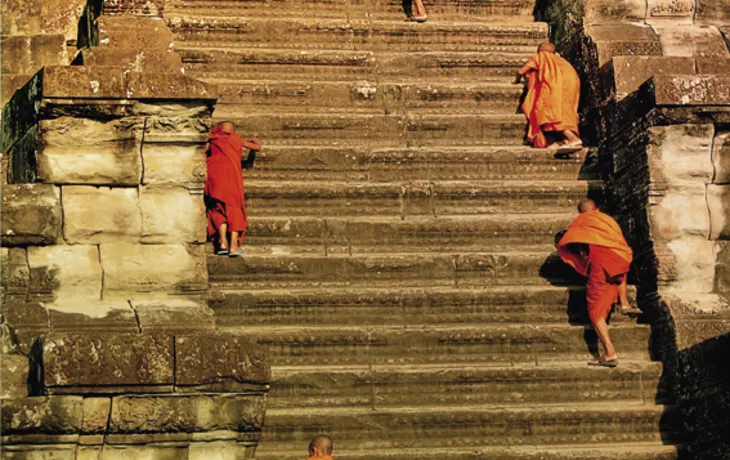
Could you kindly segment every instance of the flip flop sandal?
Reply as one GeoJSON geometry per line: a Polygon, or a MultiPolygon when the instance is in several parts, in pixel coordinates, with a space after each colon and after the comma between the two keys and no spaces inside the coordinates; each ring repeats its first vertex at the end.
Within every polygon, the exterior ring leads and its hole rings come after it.
{"type": "Polygon", "coordinates": [[[413,16],[412,20],[419,23],[423,23],[427,21],[427,16],[413,16]]]}
{"type": "Polygon", "coordinates": [[[236,252],[231,252],[227,255],[231,258],[235,258],[244,256],[244,251],[242,248],[240,251],[236,252]]]}
{"type": "Polygon", "coordinates": [[[216,251],[216,255],[224,256],[229,254],[229,250],[227,249],[220,249],[216,251]]]}
{"type": "Polygon", "coordinates": [[[615,368],[617,367],[619,363],[619,359],[614,359],[608,360],[604,357],[600,357],[598,360],[589,362],[588,363],[589,366],[615,368]]]}
{"type": "Polygon", "coordinates": [[[637,307],[633,306],[625,307],[618,305],[617,307],[620,313],[624,315],[634,317],[643,314],[643,311],[637,307]]]}

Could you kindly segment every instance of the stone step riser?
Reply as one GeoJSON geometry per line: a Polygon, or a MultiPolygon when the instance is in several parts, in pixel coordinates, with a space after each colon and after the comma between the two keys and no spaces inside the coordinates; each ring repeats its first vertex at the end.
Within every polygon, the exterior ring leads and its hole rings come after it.
{"type": "Polygon", "coordinates": [[[504,184],[500,187],[470,183],[431,182],[422,184],[394,183],[383,184],[373,183],[356,184],[347,188],[343,185],[321,184],[315,182],[289,187],[282,186],[272,183],[249,180],[246,185],[247,208],[252,216],[310,216],[314,209],[321,217],[336,217],[372,215],[404,218],[420,216],[494,215],[504,213],[528,214],[546,213],[561,213],[565,215],[574,215],[575,206],[587,196],[600,200],[602,193],[600,183],[577,183],[572,186],[547,186],[542,190],[504,184]]]}
{"type": "MultiPolygon", "coordinates": [[[[431,328],[415,327],[411,329],[397,328],[347,328],[339,327],[331,329],[313,328],[248,328],[236,330],[265,348],[273,366],[321,366],[325,362],[327,366],[380,365],[484,365],[505,366],[531,364],[539,366],[559,362],[587,362],[599,349],[597,336],[590,328],[542,325],[520,326],[457,328],[431,328]]],[[[623,359],[649,360],[648,348],[650,329],[642,326],[616,326],[610,329],[612,338],[623,359]]],[[[220,330],[234,330],[225,327],[220,330]]]]}
{"type": "Polygon", "coordinates": [[[473,149],[455,150],[432,148],[421,150],[371,150],[345,147],[339,148],[292,148],[268,145],[258,154],[255,169],[245,172],[248,180],[328,180],[351,182],[397,182],[415,180],[517,180],[525,181],[538,180],[599,180],[595,156],[581,153],[572,158],[556,158],[553,153],[527,148],[518,149],[513,147],[478,147],[473,149]]]}
{"type": "Polygon", "coordinates": [[[274,109],[289,113],[320,111],[332,111],[334,116],[346,106],[348,113],[390,114],[395,113],[442,113],[459,114],[492,113],[509,115],[516,113],[523,88],[515,86],[475,85],[466,87],[442,84],[399,84],[360,82],[225,82],[210,81],[219,88],[219,101],[216,110],[230,114],[258,110],[269,112],[274,109]]]}
{"type": "Polygon", "coordinates": [[[274,372],[273,389],[269,396],[268,408],[323,407],[361,407],[365,408],[434,406],[493,405],[543,403],[549,394],[551,403],[573,403],[607,401],[645,403],[654,404],[659,390],[661,365],[638,369],[610,371],[584,368],[526,369],[489,370],[484,368],[444,369],[402,372],[387,368],[361,369],[336,372],[297,370],[274,372]]]}
{"type": "Polygon", "coordinates": [[[477,145],[522,145],[526,130],[524,117],[517,115],[496,116],[464,115],[443,116],[435,115],[365,115],[321,114],[308,116],[303,114],[271,115],[264,114],[242,115],[240,111],[228,112],[228,106],[222,106],[214,113],[214,121],[233,121],[241,132],[282,145],[339,145],[353,143],[360,145],[371,145],[401,147],[477,145]]]}
{"type": "Polygon", "coordinates": [[[477,287],[564,284],[569,285],[580,285],[582,281],[575,271],[547,250],[542,254],[519,253],[487,254],[480,253],[442,254],[385,255],[366,257],[339,257],[285,256],[273,257],[249,256],[239,259],[212,257],[208,259],[209,278],[223,288],[230,286],[245,286],[250,289],[351,286],[406,287],[477,287]]]}
{"type": "Polygon", "coordinates": [[[179,43],[186,48],[199,46],[229,48],[234,47],[253,48],[304,49],[310,50],[329,49],[360,51],[450,51],[509,52],[532,53],[547,36],[547,28],[542,24],[528,23],[512,26],[487,26],[480,24],[460,25],[446,24],[442,25],[393,22],[348,21],[247,19],[240,18],[192,17],[178,17],[168,15],[168,21],[179,43]]]}
{"type": "Polygon", "coordinates": [[[645,410],[634,410],[602,412],[576,409],[560,411],[545,409],[538,411],[523,410],[519,411],[465,412],[456,410],[447,412],[380,412],[340,414],[336,417],[324,417],[320,414],[304,415],[286,415],[273,411],[267,414],[267,422],[262,441],[262,451],[285,448],[292,443],[301,442],[319,433],[327,433],[335,439],[341,440],[339,445],[343,450],[354,449],[403,448],[416,447],[421,448],[449,446],[453,448],[466,447],[551,445],[572,444],[595,444],[598,439],[601,443],[652,442],[661,442],[662,412],[660,408],[649,407],[645,410]]]}
{"type": "MultiPolygon", "coordinates": [[[[358,292],[350,294],[338,294],[334,291],[316,292],[304,292],[288,295],[269,294],[265,292],[249,293],[213,289],[209,304],[216,314],[216,323],[220,326],[317,326],[325,316],[329,324],[348,326],[388,325],[397,326],[473,324],[529,324],[538,319],[541,323],[572,324],[589,324],[586,307],[585,291],[581,289],[549,290],[536,290],[529,293],[513,291],[503,292],[486,291],[451,293],[428,292],[405,294],[358,292]]],[[[631,318],[615,313],[610,318],[611,325],[631,322],[631,318]]]]}
{"type": "MultiPolygon", "coordinates": [[[[286,17],[301,18],[303,10],[316,17],[350,18],[354,19],[385,18],[389,19],[405,17],[403,2],[394,0],[344,0],[328,1],[318,0],[272,1],[210,0],[177,0],[167,11],[189,14],[202,13],[223,16],[239,15],[250,17],[286,17]]],[[[463,19],[504,21],[509,20],[528,21],[532,19],[534,2],[523,0],[442,0],[428,4],[428,13],[443,20],[458,18],[463,19]]]]}
{"type": "MultiPolygon", "coordinates": [[[[652,447],[648,447],[644,444],[623,444],[624,448],[620,450],[609,448],[603,450],[599,447],[592,449],[566,447],[562,449],[558,448],[527,448],[522,452],[508,447],[501,449],[494,448],[480,449],[468,448],[461,450],[450,448],[433,449],[418,451],[391,449],[385,449],[357,451],[346,451],[337,454],[337,460],[482,460],[487,459],[510,460],[566,460],[614,460],[619,457],[623,460],[675,460],[679,457],[675,448],[657,443],[652,447]]],[[[263,451],[259,449],[255,458],[262,460],[302,460],[301,449],[297,452],[289,451],[263,451]]],[[[303,441],[297,444],[306,447],[307,443],[303,441]]]]}
{"type": "Polygon", "coordinates": [[[516,71],[529,57],[529,53],[516,54],[512,53],[385,53],[334,51],[321,52],[311,51],[265,50],[213,50],[197,48],[184,48],[181,44],[177,49],[186,68],[186,74],[204,80],[220,79],[233,80],[262,80],[371,81],[386,78],[396,78],[427,82],[434,78],[457,78],[461,81],[478,82],[483,79],[498,77],[514,77],[516,71]]]}

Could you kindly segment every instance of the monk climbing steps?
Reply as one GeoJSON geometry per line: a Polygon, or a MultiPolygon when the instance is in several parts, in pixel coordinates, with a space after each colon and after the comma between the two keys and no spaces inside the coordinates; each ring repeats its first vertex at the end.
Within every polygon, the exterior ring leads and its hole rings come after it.
{"type": "Polygon", "coordinates": [[[613,218],[601,212],[594,201],[588,199],[582,201],[579,206],[580,215],[571,223],[558,245],[558,255],[581,274],[587,277],[586,293],[589,317],[596,332],[605,349],[605,353],[596,361],[588,364],[615,368],[618,364],[618,356],[610,337],[606,320],[618,297],[620,312],[627,315],[637,315],[643,312],[629,304],[627,290],[627,276],[633,256],[632,251],[626,242],[619,226],[613,218]]]}
{"type": "Polygon", "coordinates": [[[256,152],[262,148],[260,142],[254,138],[242,139],[236,132],[234,123],[224,122],[214,127],[209,135],[209,140],[206,154],[207,176],[204,192],[208,224],[207,231],[209,239],[217,244],[216,254],[237,257],[244,255],[241,246],[247,227],[247,216],[244,198],[244,186],[241,168],[252,167],[256,152]],[[244,148],[250,150],[247,160],[242,161],[242,152],[244,148]]]}
{"type": "Polygon", "coordinates": [[[526,77],[528,91],[521,109],[529,121],[527,140],[534,148],[545,148],[554,144],[563,152],[576,151],[583,147],[578,128],[579,121],[578,112],[580,93],[580,80],[575,70],[568,61],[557,54],[554,44],[547,42],[540,46],[537,53],[518,71],[515,83],[519,83],[526,77]]]}
{"type": "Polygon", "coordinates": [[[311,440],[309,447],[309,456],[308,460],[333,460],[332,452],[333,450],[333,443],[330,437],[323,435],[319,435],[311,440]]]}

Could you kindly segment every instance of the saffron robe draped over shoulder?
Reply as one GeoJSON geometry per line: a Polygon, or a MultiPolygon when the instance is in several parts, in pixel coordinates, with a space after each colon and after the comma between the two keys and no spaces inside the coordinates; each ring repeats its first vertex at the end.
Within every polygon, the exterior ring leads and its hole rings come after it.
{"type": "Polygon", "coordinates": [[[570,225],[558,245],[558,254],[563,260],[574,268],[581,274],[588,277],[586,297],[587,299],[589,316],[593,322],[599,319],[606,319],[612,307],[618,296],[618,287],[625,279],[629,271],[633,256],[632,250],[626,242],[619,225],[614,219],[598,210],[581,213],[570,225]],[[576,245],[589,245],[589,253],[587,258],[583,257],[576,250],[576,245]]]}
{"type": "Polygon", "coordinates": [[[521,109],[528,119],[529,124],[528,133],[528,140],[535,148],[543,148],[549,145],[545,132],[560,132],[569,130],[578,135],[578,108],[580,96],[580,80],[575,70],[569,62],[557,54],[546,51],[541,51],[530,59],[526,65],[532,69],[526,76],[528,80],[528,92],[521,109]]]}
{"type": "Polygon", "coordinates": [[[239,241],[242,242],[247,226],[247,216],[244,199],[244,188],[241,164],[244,141],[238,134],[225,132],[219,127],[214,127],[209,136],[209,146],[206,159],[207,173],[207,178],[204,190],[208,223],[207,233],[209,238],[213,237],[224,222],[228,225],[228,231],[234,231],[239,232],[239,241]]]}

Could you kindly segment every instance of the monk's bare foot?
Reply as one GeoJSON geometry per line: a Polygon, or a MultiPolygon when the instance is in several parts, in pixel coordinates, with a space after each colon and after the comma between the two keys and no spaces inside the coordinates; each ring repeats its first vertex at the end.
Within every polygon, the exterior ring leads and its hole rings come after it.
{"type": "Polygon", "coordinates": [[[598,360],[592,361],[588,363],[591,366],[613,368],[617,367],[619,362],[619,358],[617,354],[607,355],[600,356],[598,360]]]}
{"type": "Polygon", "coordinates": [[[239,246],[231,246],[229,253],[229,257],[240,257],[244,255],[244,253],[243,249],[239,246]]]}

